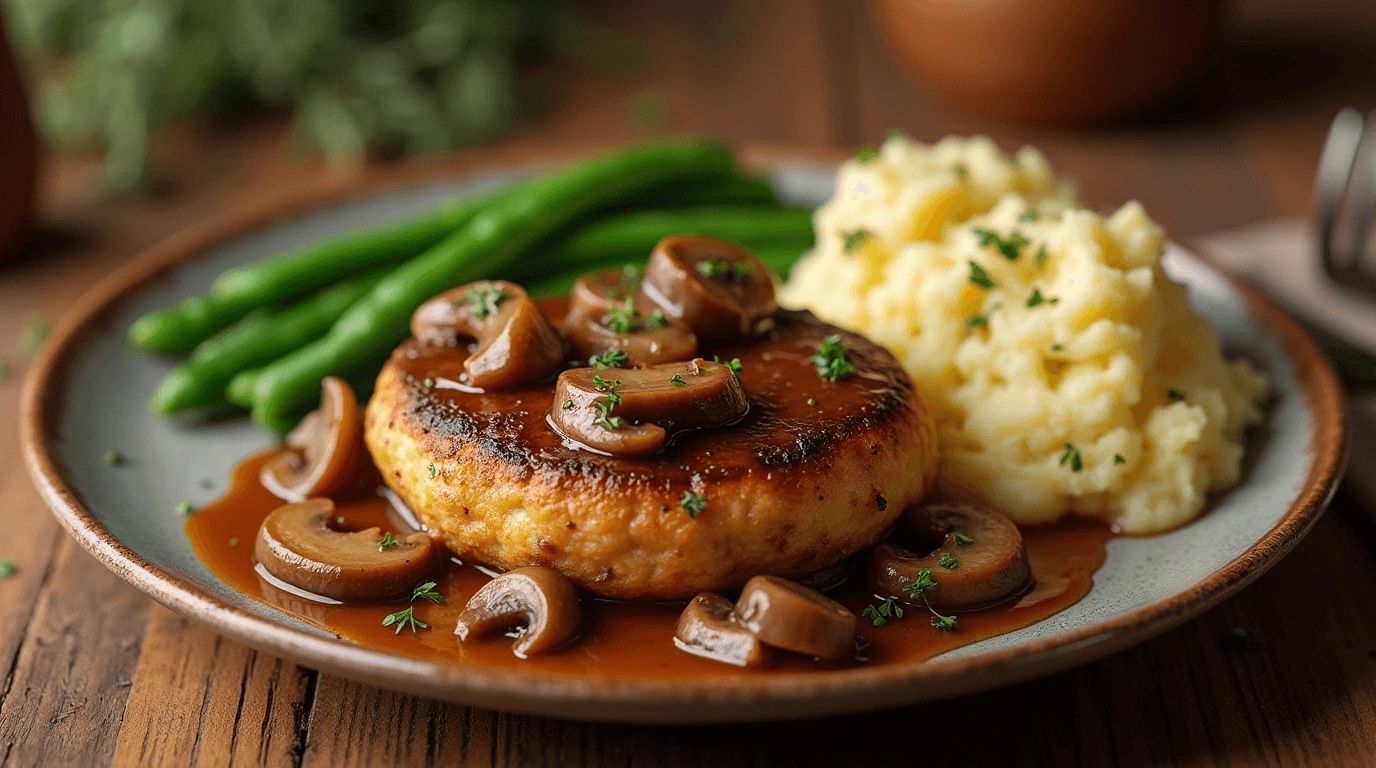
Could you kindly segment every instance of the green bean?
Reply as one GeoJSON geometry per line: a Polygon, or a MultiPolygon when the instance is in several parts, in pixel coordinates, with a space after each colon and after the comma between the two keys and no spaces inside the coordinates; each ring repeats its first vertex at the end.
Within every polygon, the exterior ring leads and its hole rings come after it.
{"type": "Polygon", "coordinates": [[[771,184],[764,179],[733,174],[719,178],[708,178],[692,184],[677,184],[650,191],[636,200],[634,205],[627,208],[665,208],[713,205],[778,206],[778,200],[771,184]]]}
{"type": "Polygon", "coordinates": [[[264,365],[307,343],[323,336],[331,324],[381,280],[387,271],[377,271],[366,276],[336,284],[303,301],[280,310],[253,314],[198,345],[189,359],[169,372],[149,403],[151,411],[164,414],[213,405],[224,401],[227,385],[238,372],[264,365]]]}
{"type": "Polygon", "coordinates": [[[706,141],[686,141],[644,146],[602,157],[563,173],[537,180],[512,191],[500,204],[489,207],[444,240],[386,277],[334,324],[326,336],[265,367],[254,380],[254,420],[279,432],[288,430],[302,407],[317,398],[320,379],[368,360],[383,358],[408,333],[409,317],[416,307],[435,294],[486,275],[500,272],[528,248],[582,216],[624,202],[655,186],[727,173],[732,163],[728,149],[706,141]]]}
{"type": "Polygon", "coordinates": [[[229,403],[250,410],[253,406],[253,388],[256,377],[260,369],[250,369],[236,373],[225,389],[225,398],[229,403]]]}
{"type": "Polygon", "coordinates": [[[509,271],[512,279],[520,280],[572,270],[594,261],[620,257],[630,261],[646,259],[655,244],[664,237],[676,234],[695,234],[731,241],[751,248],[782,240],[787,241],[812,240],[812,210],[802,208],[771,208],[728,206],[708,206],[692,208],[629,212],[596,221],[578,230],[547,251],[534,253],[512,265],[509,271]]]}
{"type": "Polygon", "coordinates": [[[256,310],[268,308],[301,293],[379,266],[398,263],[423,251],[463,225],[502,193],[448,204],[432,212],[397,223],[354,232],[226,271],[215,280],[209,293],[190,298],[177,305],[142,316],[129,329],[129,339],[138,346],[166,354],[182,354],[256,310]]]}

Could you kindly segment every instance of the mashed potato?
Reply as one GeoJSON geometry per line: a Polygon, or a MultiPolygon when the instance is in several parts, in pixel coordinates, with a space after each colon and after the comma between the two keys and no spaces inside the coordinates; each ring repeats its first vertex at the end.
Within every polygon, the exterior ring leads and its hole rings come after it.
{"type": "Polygon", "coordinates": [[[1225,361],[1213,330],[1189,307],[1184,287],[1169,280],[1160,268],[1164,233],[1134,201],[1105,218],[1080,206],[1070,185],[1057,181],[1042,154],[1028,148],[1009,158],[986,138],[948,138],[930,147],[899,136],[886,142],[875,158],[850,160],[840,170],[835,197],[816,213],[817,247],[794,271],[780,298],[785,306],[809,308],[824,320],[859,331],[894,351],[927,397],[940,426],[943,480],[981,496],[1022,523],[1050,522],[1067,513],[1104,518],[1127,533],[1154,533],[1188,522],[1204,508],[1207,493],[1238,482],[1244,430],[1258,421],[1267,384],[1245,361],[1225,361]]]}

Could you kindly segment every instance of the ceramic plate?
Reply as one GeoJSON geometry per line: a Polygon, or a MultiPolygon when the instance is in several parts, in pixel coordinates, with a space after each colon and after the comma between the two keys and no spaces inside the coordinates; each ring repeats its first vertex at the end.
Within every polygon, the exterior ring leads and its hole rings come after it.
{"type": "MultiPolygon", "coordinates": [[[[232,590],[213,576],[194,556],[174,509],[181,498],[203,505],[225,491],[228,471],[239,458],[269,446],[272,440],[243,419],[206,425],[152,417],[144,405],[171,362],[130,349],[124,335],[134,317],[205,290],[220,271],[354,228],[422,211],[453,195],[473,192],[578,154],[561,150],[532,155],[482,154],[435,165],[395,170],[256,203],[165,241],[102,282],[65,317],[29,375],[24,392],[23,442],[28,469],[46,501],[73,537],[111,569],[156,600],[251,646],[326,671],[400,690],[490,708],[583,719],[649,722],[712,722],[791,718],[872,709],[974,692],[1085,663],[1169,629],[1235,593],[1286,554],[1314,523],[1334,489],[1345,449],[1341,394],[1331,370],[1302,331],[1276,307],[1175,245],[1166,256],[1167,272],[1189,284],[1193,305],[1213,324],[1229,354],[1246,356],[1266,373],[1275,394],[1265,424],[1254,434],[1245,480],[1196,522],[1162,536],[1112,539],[1091,591],[1080,603],[1040,623],[918,663],[807,673],[786,673],[696,681],[618,680],[437,665],[356,647],[232,590]],[[110,471],[101,458],[112,447],[131,457],[119,471],[110,471]]],[[[755,148],[745,156],[772,173],[782,195],[795,203],[819,204],[830,196],[835,159],[755,148]]]]}

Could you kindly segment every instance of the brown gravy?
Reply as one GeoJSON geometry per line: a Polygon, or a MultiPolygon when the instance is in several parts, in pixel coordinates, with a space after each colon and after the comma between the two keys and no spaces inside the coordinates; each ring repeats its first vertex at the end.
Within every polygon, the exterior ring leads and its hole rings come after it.
{"type": "MultiPolygon", "coordinates": [[[[276,450],[249,457],[234,468],[229,493],[187,519],[184,530],[197,554],[212,572],[236,589],[363,647],[435,662],[626,678],[676,678],[767,674],[771,670],[826,669],[917,661],[1036,623],[1078,602],[1091,589],[1094,572],[1102,565],[1111,531],[1101,523],[1077,521],[1023,530],[1036,587],[1016,601],[982,611],[961,613],[958,629],[950,633],[931,627],[925,610],[905,606],[905,618],[876,628],[861,619],[860,634],[869,645],[863,654],[867,661],[824,662],[778,654],[778,661],[764,670],[746,670],[692,656],[676,648],[672,640],[682,604],[638,603],[584,598],[583,633],[576,642],[558,652],[525,660],[512,656],[509,639],[501,636],[460,644],[452,631],[466,600],[489,578],[474,566],[450,561],[434,576],[445,603],[415,602],[415,615],[431,629],[397,634],[380,624],[384,616],[405,607],[402,603],[327,605],[291,595],[263,581],[254,569],[253,548],[261,521],[282,503],[259,484],[259,470],[276,450]]],[[[346,529],[355,530],[376,526],[396,534],[410,531],[403,518],[382,495],[368,495],[350,500],[336,500],[346,529]]],[[[854,576],[832,596],[859,615],[866,605],[877,602],[854,576]]]]}

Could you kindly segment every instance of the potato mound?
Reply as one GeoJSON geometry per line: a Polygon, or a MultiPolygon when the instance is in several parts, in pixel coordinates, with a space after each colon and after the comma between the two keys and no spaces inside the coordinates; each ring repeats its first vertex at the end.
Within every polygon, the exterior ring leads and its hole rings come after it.
{"type": "Polygon", "coordinates": [[[1022,524],[1049,522],[1069,513],[1104,518],[1126,533],[1151,533],[1181,525],[1201,513],[1208,493],[1238,483],[1245,429],[1259,420],[1267,382],[1245,361],[1226,361],[1211,327],[1189,307],[1185,289],[1162,272],[1163,232],[1134,201],[1105,218],[1080,206],[1070,185],[1057,181],[1041,153],[1028,148],[1009,158],[986,138],[948,138],[929,146],[898,136],[887,141],[874,159],[848,161],[839,172],[836,196],[816,213],[817,248],[795,269],[780,298],[784,306],[808,308],[824,320],[855,330],[889,348],[907,368],[935,412],[940,432],[943,480],[1004,510],[1022,524]]]}

